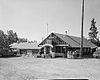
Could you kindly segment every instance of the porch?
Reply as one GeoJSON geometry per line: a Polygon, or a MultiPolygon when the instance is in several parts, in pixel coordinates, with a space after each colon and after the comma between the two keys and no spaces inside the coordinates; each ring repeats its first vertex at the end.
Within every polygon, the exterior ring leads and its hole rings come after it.
{"type": "MultiPolygon", "coordinates": [[[[72,47],[65,44],[63,45],[56,45],[54,46],[50,44],[45,44],[45,47],[43,44],[43,47],[41,49],[41,55],[44,55],[42,56],[46,55],[52,57],[52,58],[57,57],[71,58],[79,57],[80,51],[80,47],[72,47]]],[[[86,47],[83,48],[83,52],[82,56],[91,55],[92,55],[92,53],[91,49],[92,48],[86,47]]]]}

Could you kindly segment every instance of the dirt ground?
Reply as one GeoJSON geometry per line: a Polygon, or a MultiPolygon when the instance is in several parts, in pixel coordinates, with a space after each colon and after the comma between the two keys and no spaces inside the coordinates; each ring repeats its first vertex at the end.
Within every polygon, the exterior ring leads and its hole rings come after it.
{"type": "Polygon", "coordinates": [[[40,58],[26,57],[14,57],[12,58],[0,58],[0,80],[26,80],[43,79],[64,79],[83,78],[91,80],[100,80],[100,59],[69,59],[63,58],[47,59],[40,58]]]}

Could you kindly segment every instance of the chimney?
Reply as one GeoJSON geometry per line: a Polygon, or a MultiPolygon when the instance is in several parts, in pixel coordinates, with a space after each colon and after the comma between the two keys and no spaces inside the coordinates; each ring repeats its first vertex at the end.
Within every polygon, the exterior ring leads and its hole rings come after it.
{"type": "Polygon", "coordinates": [[[67,31],[65,31],[65,32],[67,36],[67,31]]]}

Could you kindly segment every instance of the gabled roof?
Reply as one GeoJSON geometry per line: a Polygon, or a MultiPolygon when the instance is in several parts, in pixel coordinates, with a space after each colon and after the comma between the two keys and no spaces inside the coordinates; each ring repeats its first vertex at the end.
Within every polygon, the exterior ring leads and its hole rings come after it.
{"type": "MultiPolygon", "coordinates": [[[[72,36],[65,34],[54,33],[54,34],[67,43],[71,46],[74,47],[80,47],[80,44],[81,38],[79,37],[72,36]]],[[[89,47],[93,48],[98,47],[96,46],[92,43],[87,40],[88,39],[83,38],[83,47],[89,47]]]]}
{"type": "Polygon", "coordinates": [[[23,43],[14,43],[10,45],[12,49],[13,48],[24,49],[40,49],[40,47],[38,47],[38,43],[29,43],[25,42],[23,43]]]}
{"type": "MultiPolygon", "coordinates": [[[[72,36],[66,34],[52,33],[48,36],[46,36],[48,37],[44,39],[39,45],[43,44],[43,42],[45,42],[48,38],[52,36],[52,34],[59,38],[60,40],[64,42],[64,43],[58,45],[58,46],[61,45],[59,46],[64,45],[66,44],[66,47],[68,45],[72,47],[80,47],[81,46],[80,41],[81,43],[81,38],[80,37],[72,36]]],[[[96,48],[98,46],[96,46],[92,43],[87,40],[88,39],[83,38],[83,47],[85,47],[96,48]]]]}

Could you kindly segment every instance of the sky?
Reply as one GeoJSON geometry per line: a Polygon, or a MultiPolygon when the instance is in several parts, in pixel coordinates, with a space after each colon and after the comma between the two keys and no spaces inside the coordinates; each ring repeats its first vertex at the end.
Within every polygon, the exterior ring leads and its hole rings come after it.
{"type": "MultiPolygon", "coordinates": [[[[80,35],[81,31],[81,14],[82,0],[0,0],[0,29],[4,31],[5,32],[7,32],[7,30],[12,30],[15,32],[17,32],[18,37],[27,38],[28,40],[32,40],[32,41],[36,40],[39,42],[43,41],[42,40],[42,38],[46,38],[47,34],[47,23],[48,25],[48,35],[52,32],[64,34],[66,30],[68,35],[77,36],[82,36],[80,35]]],[[[98,37],[100,37],[100,0],[85,0],[85,4],[84,29],[84,33],[83,31],[84,37],[88,38],[88,35],[89,29],[91,26],[91,22],[92,18],[95,18],[96,22],[96,25],[98,29],[99,33],[98,32],[98,37]]]]}

